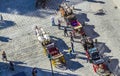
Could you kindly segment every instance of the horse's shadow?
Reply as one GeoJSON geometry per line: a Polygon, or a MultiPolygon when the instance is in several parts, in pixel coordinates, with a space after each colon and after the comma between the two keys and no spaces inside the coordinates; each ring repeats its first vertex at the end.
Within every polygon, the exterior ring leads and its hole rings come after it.
{"type": "Polygon", "coordinates": [[[103,55],[105,53],[110,53],[111,51],[106,45],[105,43],[101,42],[97,42],[97,46],[98,50],[100,53],[101,54],[103,55]]]}

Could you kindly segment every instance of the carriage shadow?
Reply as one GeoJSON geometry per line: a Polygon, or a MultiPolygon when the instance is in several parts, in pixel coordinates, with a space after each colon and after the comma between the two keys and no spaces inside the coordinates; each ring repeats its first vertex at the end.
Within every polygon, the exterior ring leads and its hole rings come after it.
{"type": "Polygon", "coordinates": [[[11,27],[15,25],[16,25],[16,23],[12,21],[5,20],[2,22],[0,22],[0,30],[6,28],[11,27]]]}
{"type": "Polygon", "coordinates": [[[73,60],[74,59],[76,58],[76,54],[71,54],[71,55],[67,52],[63,52],[64,55],[67,63],[67,68],[72,71],[74,71],[80,68],[85,67],[83,65],[78,62],[73,60]]]}
{"type": "Polygon", "coordinates": [[[0,36],[0,41],[3,42],[8,42],[13,39],[10,39],[12,38],[0,36]]]}
{"type": "Polygon", "coordinates": [[[117,76],[120,76],[120,69],[119,60],[117,59],[111,59],[109,65],[108,66],[111,72],[117,76]]]}
{"type": "Polygon", "coordinates": [[[92,0],[88,0],[86,1],[91,2],[98,3],[105,4],[105,2],[101,1],[92,0]]]}
{"type": "Polygon", "coordinates": [[[93,39],[100,36],[97,32],[94,31],[95,26],[93,25],[87,25],[89,24],[86,25],[83,27],[87,36],[92,38],[93,39]]]}

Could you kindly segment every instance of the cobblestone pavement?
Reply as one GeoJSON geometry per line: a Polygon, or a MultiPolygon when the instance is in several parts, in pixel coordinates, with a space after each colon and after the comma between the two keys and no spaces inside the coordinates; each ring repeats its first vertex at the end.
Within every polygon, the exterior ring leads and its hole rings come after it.
{"type": "MultiPolygon", "coordinates": [[[[0,10],[0,14],[2,14],[5,21],[4,23],[0,23],[0,52],[1,54],[3,50],[7,52],[8,60],[13,61],[14,61],[16,71],[14,72],[9,71],[7,65],[8,67],[8,64],[0,59],[0,65],[1,66],[3,65],[7,66],[5,68],[1,70],[1,67],[0,68],[0,76],[11,76],[16,73],[24,70],[27,75],[27,76],[31,76],[31,70],[34,66],[35,67],[39,68],[38,76],[51,76],[51,69],[49,59],[44,55],[43,48],[42,48],[40,43],[39,43],[35,34],[34,27],[36,25],[40,27],[43,27],[45,31],[49,32],[50,36],[56,41],[57,45],[61,52],[65,54],[67,65],[69,69],[64,71],[55,68],[53,69],[55,73],[56,76],[97,76],[94,72],[92,66],[92,64],[88,63],[87,64],[85,53],[81,44],[78,42],[75,42],[75,59],[69,59],[68,60],[69,56],[67,52],[66,54],[67,48],[65,47],[70,46],[70,41],[69,37],[64,37],[63,34],[63,30],[58,30],[57,26],[51,26],[51,22],[50,19],[51,17],[55,17],[56,21],[59,17],[60,16],[55,14],[55,10],[52,7],[56,8],[58,3],[56,4],[55,4],[51,2],[48,6],[52,6],[51,8],[46,10],[42,9],[36,10],[37,11],[31,10],[34,12],[25,12],[21,14],[19,13],[15,13],[16,11],[13,13],[5,12],[0,10]],[[54,6],[51,5],[54,4],[54,6]],[[40,13],[39,15],[37,14],[40,13]]],[[[71,4],[69,5],[74,4],[76,9],[74,12],[77,16],[78,20],[81,22],[85,21],[87,23],[86,30],[85,30],[87,34],[93,38],[97,38],[100,43],[104,46],[105,45],[110,51],[105,53],[105,55],[109,56],[113,56],[112,59],[115,59],[119,61],[115,64],[119,66],[120,54],[119,56],[120,44],[119,45],[120,40],[120,35],[119,31],[120,27],[119,28],[120,16],[120,10],[114,8],[115,4],[110,0],[99,0],[95,1],[91,0],[87,1],[77,0],[66,0],[71,4]],[[104,9],[105,13],[104,15],[100,15],[96,14],[100,9],[104,9]]],[[[114,73],[118,73],[118,71],[116,72],[113,68],[111,69],[114,73]]],[[[105,49],[102,45],[100,49],[105,49]]],[[[53,2],[57,2],[58,0],[57,1],[53,0],[53,2]]],[[[76,39],[76,41],[79,41],[79,39],[76,39]]],[[[64,25],[66,23],[63,23],[63,27],[64,25]]],[[[60,0],[59,3],[61,3],[60,0]]],[[[19,11],[22,12],[24,11],[19,11]]]]}

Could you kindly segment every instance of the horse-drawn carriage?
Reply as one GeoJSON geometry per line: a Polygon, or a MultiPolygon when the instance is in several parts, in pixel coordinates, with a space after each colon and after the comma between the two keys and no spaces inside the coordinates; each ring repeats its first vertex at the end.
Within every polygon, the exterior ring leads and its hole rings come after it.
{"type": "Polygon", "coordinates": [[[59,10],[61,14],[62,18],[63,16],[68,27],[69,24],[73,30],[72,32],[76,34],[80,34],[82,36],[86,36],[85,32],[84,31],[83,27],[79,21],[77,19],[74,13],[73,14],[73,9],[69,7],[69,6],[65,4],[66,5],[63,5],[59,6],[59,10]]]}
{"type": "Polygon", "coordinates": [[[77,34],[81,35],[82,37],[85,36],[86,36],[86,35],[83,28],[82,24],[79,22],[75,16],[76,15],[71,15],[71,17],[68,16],[66,19],[67,24],[70,25],[70,26],[73,30],[74,33],[77,34]]]}
{"type": "Polygon", "coordinates": [[[49,59],[51,60],[53,65],[58,68],[67,68],[65,67],[66,63],[64,56],[55,45],[53,41],[52,41],[50,37],[43,29],[44,28],[39,28],[36,26],[35,28],[36,34],[38,38],[39,42],[40,42],[44,49],[45,54],[49,57],[47,58],[51,58],[49,59]]]}
{"type": "Polygon", "coordinates": [[[105,63],[105,62],[104,58],[100,55],[98,50],[95,46],[94,47],[92,43],[91,47],[87,48],[86,51],[86,55],[88,59],[89,62],[93,64],[94,73],[95,71],[98,75],[103,76],[114,76],[110,71],[108,67],[105,63]]]}
{"type": "Polygon", "coordinates": [[[45,46],[47,47],[45,48],[47,52],[48,57],[52,60],[52,64],[57,68],[64,68],[65,70],[66,66],[65,68],[66,62],[64,56],[55,45],[54,43],[51,43],[45,46]]]}

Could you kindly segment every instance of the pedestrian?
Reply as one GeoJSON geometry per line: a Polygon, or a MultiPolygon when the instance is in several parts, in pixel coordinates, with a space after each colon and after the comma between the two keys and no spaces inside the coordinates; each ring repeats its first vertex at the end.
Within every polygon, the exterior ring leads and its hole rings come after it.
{"type": "Polygon", "coordinates": [[[71,45],[72,53],[74,53],[74,45],[72,41],[71,40],[71,45]]]}
{"type": "Polygon", "coordinates": [[[32,76],[37,76],[37,69],[34,67],[32,70],[32,76]]]}
{"type": "Polygon", "coordinates": [[[35,26],[35,33],[38,37],[39,35],[39,30],[38,26],[35,26]]]}
{"type": "Polygon", "coordinates": [[[88,51],[87,44],[85,40],[85,43],[83,45],[85,51],[88,51]]]}
{"type": "Polygon", "coordinates": [[[58,29],[62,28],[61,27],[61,22],[58,18],[58,29]]]}
{"type": "Polygon", "coordinates": [[[3,17],[1,13],[0,15],[0,21],[2,22],[3,21],[3,17]]]}
{"type": "Polygon", "coordinates": [[[9,66],[10,70],[14,71],[14,65],[12,61],[9,62],[10,68],[9,66]]]}
{"type": "Polygon", "coordinates": [[[65,26],[64,29],[64,36],[68,36],[67,28],[65,26]]]}
{"type": "Polygon", "coordinates": [[[2,59],[3,61],[7,61],[7,57],[5,51],[3,51],[2,55],[2,59]]]}
{"type": "Polygon", "coordinates": [[[70,41],[74,42],[73,35],[71,31],[70,34],[70,41]]]}
{"type": "Polygon", "coordinates": [[[51,20],[52,26],[55,26],[55,21],[54,17],[51,17],[51,20]]]}

